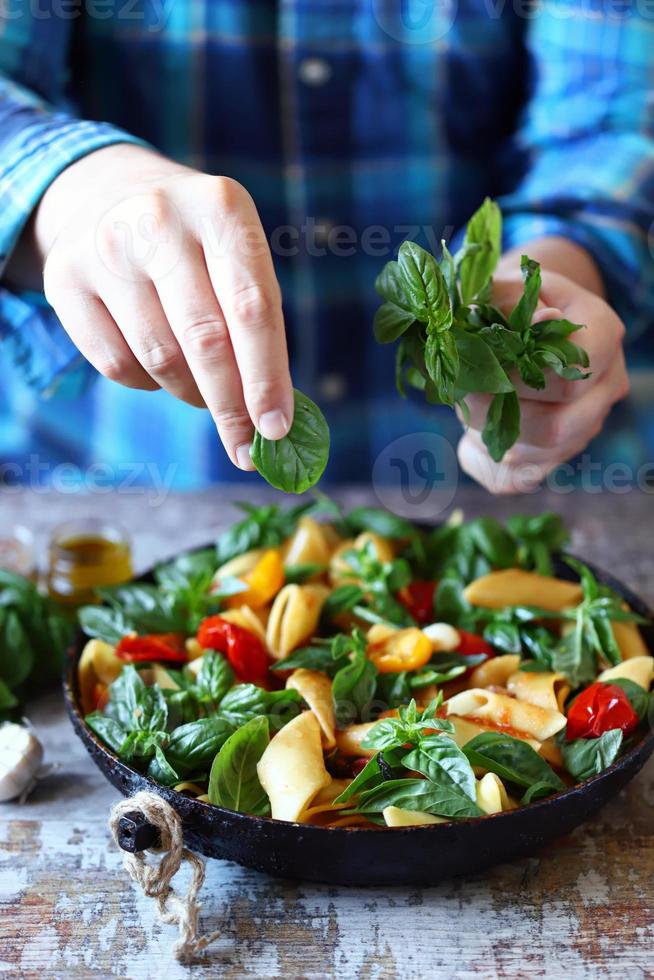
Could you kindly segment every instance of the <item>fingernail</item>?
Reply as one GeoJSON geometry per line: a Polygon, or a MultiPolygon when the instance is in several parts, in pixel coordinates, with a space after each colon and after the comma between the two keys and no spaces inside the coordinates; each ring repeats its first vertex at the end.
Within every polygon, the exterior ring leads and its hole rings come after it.
{"type": "Polygon", "coordinates": [[[237,463],[240,469],[246,471],[251,471],[255,469],[253,462],[250,455],[250,443],[244,443],[236,448],[235,453],[237,463]]]}
{"type": "Polygon", "coordinates": [[[287,435],[289,428],[289,423],[285,414],[280,410],[273,410],[263,414],[259,419],[257,428],[261,435],[266,439],[275,440],[279,439],[287,435]]]}

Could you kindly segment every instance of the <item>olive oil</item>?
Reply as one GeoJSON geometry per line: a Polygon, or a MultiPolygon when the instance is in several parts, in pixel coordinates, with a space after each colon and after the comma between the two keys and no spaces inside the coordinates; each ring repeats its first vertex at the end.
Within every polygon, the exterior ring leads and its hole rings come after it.
{"type": "Polygon", "coordinates": [[[93,520],[67,523],[54,530],[51,540],[48,579],[48,592],[53,599],[64,605],[73,607],[94,602],[98,599],[96,590],[100,587],[120,584],[129,580],[133,574],[129,541],[124,531],[113,525],[93,520]]]}

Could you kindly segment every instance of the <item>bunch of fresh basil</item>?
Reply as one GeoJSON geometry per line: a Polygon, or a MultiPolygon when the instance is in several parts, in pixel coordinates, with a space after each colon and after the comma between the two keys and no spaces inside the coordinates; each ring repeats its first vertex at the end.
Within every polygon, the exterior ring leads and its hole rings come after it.
{"type": "Polygon", "coordinates": [[[17,574],[0,568],[0,712],[0,720],[5,720],[16,715],[26,697],[59,678],[63,665],[66,648],[72,635],[72,623],[49,598],[42,596],[31,581],[17,574]]]}
{"type": "Polygon", "coordinates": [[[403,242],[396,261],[389,261],[374,283],[384,302],[375,315],[374,332],[378,343],[397,343],[396,382],[400,394],[406,396],[406,384],[424,393],[427,402],[459,406],[467,418],[466,396],[473,393],[493,394],[482,436],[492,458],[499,462],[520,435],[520,405],[510,374],[515,371],[527,386],[542,390],[546,384],[546,370],[551,369],[567,380],[586,379],[589,364],[586,352],[569,339],[581,326],[562,319],[532,323],[541,287],[540,265],[526,256],[521,257],[524,293],[508,317],[491,304],[492,279],[501,252],[501,214],[497,205],[487,198],[468,223],[462,248],[453,256],[443,240],[441,262],[414,242],[403,242]]]}

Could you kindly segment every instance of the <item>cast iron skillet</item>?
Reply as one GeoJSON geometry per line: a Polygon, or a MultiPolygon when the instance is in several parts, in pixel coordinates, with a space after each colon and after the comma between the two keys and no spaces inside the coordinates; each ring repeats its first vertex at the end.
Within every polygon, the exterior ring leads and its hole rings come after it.
{"type": "MultiPolygon", "coordinates": [[[[509,812],[430,826],[391,829],[327,828],[297,824],[246,815],[198,801],[157,784],[119,760],[84,723],[78,704],[77,664],[86,639],[80,630],[69,652],[64,685],[65,701],[74,729],[107,779],[126,796],[141,790],[155,791],[170,803],[182,817],[186,845],[206,855],[229,860],[276,876],[348,885],[429,885],[456,875],[474,872],[533,852],[546,841],[567,833],[588,819],[638,773],[654,750],[654,732],[648,731],[632,749],[601,774],[555,796],[509,812]]],[[[123,820],[121,846],[128,850],[141,850],[153,843],[153,828],[148,824],[140,827],[136,820],[123,820]]],[[[637,596],[605,572],[590,565],[598,579],[618,591],[635,611],[650,618],[653,614],[637,596]]],[[[556,564],[557,576],[574,579],[569,567],[560,560],[556,564]]],[[[654,650],[654,626],[643,627],[643,635],[650,648],[654,650]]],[[[152,581],[150,572],[139,580],[152,581]]]]}

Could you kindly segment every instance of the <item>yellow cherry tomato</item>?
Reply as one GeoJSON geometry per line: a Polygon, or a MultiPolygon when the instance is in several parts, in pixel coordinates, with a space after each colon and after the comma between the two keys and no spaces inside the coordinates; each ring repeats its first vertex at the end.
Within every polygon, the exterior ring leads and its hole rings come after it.
{"type": "Polygon", "coordinates": [[[269,549],[264,552],[248,575],[243,576],[243,580],[248,586],[247,590],[229,597],[226,601],[226,608],[231,609],[246,605],[253,609],[259,609],[267,605],[284,585],[285,577],[283,562],[279,550],[275,549],[269,549]]]}
{"type": "Polygon", "coordinates": [[[419,669],[428,663],[432,655],[432,646],[430,641],[420,629],[412,627],[400,630],[369,646],[367,652],[368,657],[381,673],[409,671],[419,669]]]}

